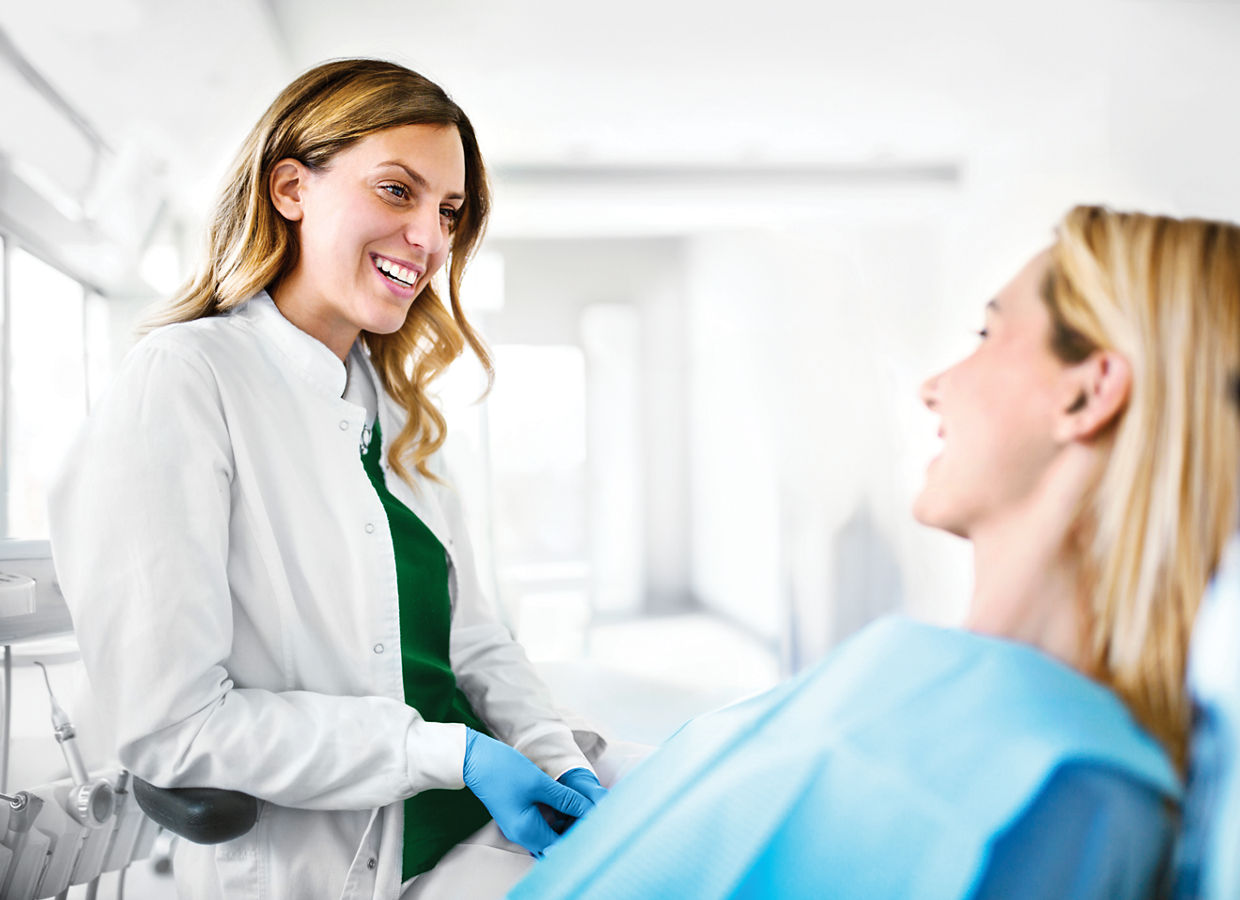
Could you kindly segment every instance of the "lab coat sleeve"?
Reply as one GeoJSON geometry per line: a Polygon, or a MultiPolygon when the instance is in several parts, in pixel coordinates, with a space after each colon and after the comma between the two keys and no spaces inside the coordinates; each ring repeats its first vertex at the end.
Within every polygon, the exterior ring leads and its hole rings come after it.
{"type": "MultiPolygon", "coordinates": [[[[438,488],[452,541],[454,613],[450,644],[451,662],[458,681],[474,709],[501,740],[516,748],[554,779],[575,766],[594,770],[556,708],[547,687],[537,675],[522,648],[500,622],[481,585],[459,498],[445,475],[445,484],[438,488]]],[[[584,731],[577,736],[600,755],[606,744],[601,735],[584,731]]]]}
{"type": "Polygon", "coordinates": [[[210,366],[192,350],[155,334],[131,353],[107,396],[79,437],[51,493],[49,513],[54,561],[74,621],[83,661],[103,718],[113,723],[120,762],[136,774],[160,786],[207,786],[240,790],[283,806],[325,809],[364,809],[385,805],[426,788],[462,788],[463,727],[423,721],[403,702],[379,696],[339,696],[298,690],[278,691],[235,687],[225,666],[232,649],[234,612],[227,576],[230,516],[244,514],[233,509],[233,461],[228,424],[210,366]]]}

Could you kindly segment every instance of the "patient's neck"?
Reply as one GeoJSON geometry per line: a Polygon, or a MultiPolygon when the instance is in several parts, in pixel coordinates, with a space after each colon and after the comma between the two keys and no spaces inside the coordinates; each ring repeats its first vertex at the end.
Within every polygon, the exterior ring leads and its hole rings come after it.
{"type": "Polygon", "coordinates": [[[1084,642],[1086,631],[1083,579],[1078,554],[1072,552],[1061,534],[1038,534],[1017,514],[1004,521],[991,523],[971,536],[974,547],[974,590],[965,628],[1031,644],[1088,674],[1084,642]]]}

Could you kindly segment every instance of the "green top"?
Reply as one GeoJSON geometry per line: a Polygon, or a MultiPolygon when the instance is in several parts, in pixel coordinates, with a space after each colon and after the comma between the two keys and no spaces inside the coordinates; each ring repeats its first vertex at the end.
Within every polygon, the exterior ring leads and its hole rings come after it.
{"type": "MultiPolygon", "coordinates": [[[[442,545],[425,524],[387,489],[380,463],[383,438],[376,418],[370,443],[362,455],[363,465],[386,511],[394,547],[398,587],[404,698],[407,705],[415,708],[425,721],[462,723],[483,733],[490,734],[458,686],[448,658],[451,617],[447,555],[442,545]]],[[[489,821],[491,815],[469,790],[427,790],[406,799],[402,881],[431,869],[448,850],[489,821]]]]}

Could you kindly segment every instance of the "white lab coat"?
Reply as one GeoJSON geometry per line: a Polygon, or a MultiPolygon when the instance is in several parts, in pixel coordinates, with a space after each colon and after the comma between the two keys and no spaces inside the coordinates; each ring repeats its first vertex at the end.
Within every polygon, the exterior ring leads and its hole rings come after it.
{"type": "MultiPolygon", "coordinates": [[[[403,699],[396,569],[387,518],[358,458],[366,409],[343,398],[348,370],[328,348],[287,321],[264,293],[228,315],[163,327],[132,350],[104,401],[88,420],[50,496],[53,556],[102,718],[114,724],[120,762],[158,786],[210,786],[245,791],[263,800],[257,827],[233,842],[205,847],[180,843],[175,866],[182,896],[209,898],[395,897],[399,890],[404,798],[427,788],[462,788],[464,725],[425,722],[403,699]]],[[[448,551],[453,615],[449,654],[459,685],[493,731],[554,777],[587,761],[520,648],[497,621],[481,590],[455,491],[420,478],[416,492],[389,470],[386,444],[402,430],[403,410],[382,391],[378,403],[387,487],[428,526],[448,551]]],[[[378,382],[359,344],[348,360],[378,382]]]]}

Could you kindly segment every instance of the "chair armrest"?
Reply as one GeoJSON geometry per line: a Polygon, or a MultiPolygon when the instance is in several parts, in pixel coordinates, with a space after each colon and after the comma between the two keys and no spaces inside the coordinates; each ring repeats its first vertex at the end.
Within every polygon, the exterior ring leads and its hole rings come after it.
{"type": "Polygon", "coordinates": [[[256,823],[258,815],[258,802],[253,796],[237,791],[198,787],[176,788],[159,788],[134,775],[132,790],[137,803],[146,815],[167,830],[196,844],[214,844],[231,840],[246,834],[256,823]]]}

